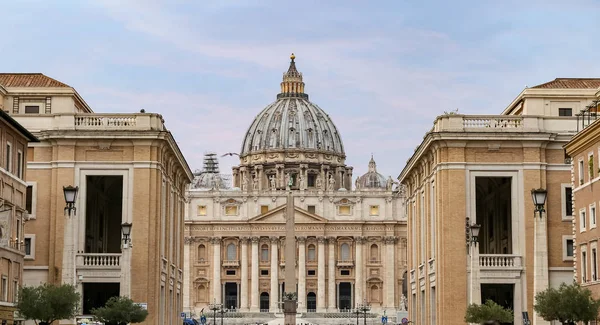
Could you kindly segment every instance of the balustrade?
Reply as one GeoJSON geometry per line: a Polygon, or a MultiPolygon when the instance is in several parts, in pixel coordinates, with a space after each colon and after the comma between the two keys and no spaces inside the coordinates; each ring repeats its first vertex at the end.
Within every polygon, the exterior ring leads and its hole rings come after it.
{"type": "Polygon", "coordinates": [[[121,254],[99,253],[84,253],[82,254],[77,254],[76,261],[77,259],[77,267],[86,268],[113,269],[116,268],[120,268],[121,254]]]}
{"type": "Polygon", "coordinates": [[[463,116],[463,128],[501,128],[499,129],[507,128],[511,128],[516,129],[522,127],[522,117],[473,117],[463,116]]]}
{"type": "Polygon", "coordinates": [[[352,260],[344,260],[342,259],[337,261],[337,266],[340,267],[350,267],[354,266],[354,261],[352,260]]]}
{"type": "Polygon", "coordinates": [[[118,128],[123,127],[136,127],[136,116],[75,116],[75,124],[76,128],[84,127],[90,127],[94,128],[99,127],[104,127],[109,128],[114,127],[118,128]]]}
{"type": "Polygon", "coordinates": [[[479,256],[479,266],[483,269],[493,269],[516,268],[521,268],[521,256],[514,255],[496,254],[483,254],[479,256]]]}

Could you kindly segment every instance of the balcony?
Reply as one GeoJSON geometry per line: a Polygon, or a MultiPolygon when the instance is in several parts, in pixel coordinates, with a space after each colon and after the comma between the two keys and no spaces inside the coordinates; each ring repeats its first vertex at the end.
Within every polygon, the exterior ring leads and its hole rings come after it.
{"type": "Polygon", "coordinates": [[[521,256],[514,255],[496,254],[483,254],[479,256],[479,265],[482,270],[489,269],[513,269],[522,267],[521,260],[521,256]]]}
{"type": "Polygon", "coordinates": [[[239,267],[239,261],[237,260],[223,260],[222,262],[222,266],[225,268],[235,268],[239,267]]]}
{"type": "Polygon", "coordinates": [[[165,129],[162,118],[159,114],[144,113],[134,114],[100,114],[96,113],[88,114],[61,113],[57,114],[16,114],[12,116],[23,126],[32,131],[39,131],[44,129],[55,130],[151,130],[162,131],[165,129]]]}
{"type": "Polygon", "coordinates": [[[337,266],[341,268],[350,268],[354,266],[354,261],[352,260],[338,260],[337,262],[337,266]]]}
{"type": "Polygon", "coordinates": [[[76,266],[78,269],[111,270],[120,270],[121,254],[105,253],[82,253],[76,255],[76,266]]]}
{"type": "Polygon", "coordinates": [[[508,115],[504,116],[494,115],[471,115],[448,114],[438,117],[431,132],[530,132],[563,132],[566,130],[574,130],[577,126],[577,120],[574,118],[569,118],[549,116],[512,116],[508,115]]]}

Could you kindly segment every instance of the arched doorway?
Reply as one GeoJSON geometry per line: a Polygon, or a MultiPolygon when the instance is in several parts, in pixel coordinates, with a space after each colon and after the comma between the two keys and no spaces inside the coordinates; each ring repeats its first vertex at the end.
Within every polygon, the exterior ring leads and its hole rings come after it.
{"type": "Polygon", "coordinates": [[[317,306],[316,299],[316,294],[313,292],[309,292],[307,295],[307,300],[306,298],[307,304],[307,312],[316,312],[316,304],[317,306]]]}
{"type": "Polygon", "coordinates": [[[262,292],[260,295],[260,308],[261,312],[268,312],[269,308],[269,293],[265,292],[262,292]]]}

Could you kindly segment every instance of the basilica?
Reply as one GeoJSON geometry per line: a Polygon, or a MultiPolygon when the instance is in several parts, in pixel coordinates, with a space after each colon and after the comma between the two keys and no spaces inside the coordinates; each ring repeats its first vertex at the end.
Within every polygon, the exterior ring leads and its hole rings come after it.
{"type": "Polygon", "coordinates": [[[359,305],[368,305],[373,315],[403,310],[405,302],[407,251],[404,191],[393,180],[378,173],[373,156],[368,163],[368,172],[354,180],[351,167],[346,165],[342,137],[329,115],[317,105],[309,101],[302,74],[297,70],[293,54],[289,68],[284,74],[280,92],[275,101],[264,108],[250,124],[241,146],[239,165],[233,168],[230,179],[219,173],[216,154],[206,154],[203,171],[198,172],[189,190],[185,216],[184,275],[183,310],[193,316],[208,311],[210,304],[220,304],[229,311],[250,317],[274,318],[279,316],[283,293],[293,290],[286,290],[283,274],[285,263],[295,262],[297,279],[298,312],[304,317],[336,317],[344,313],[350,313],[359,305]],[[287,261],[285,254],[285,211],[287,191],[292,191],[294,200],[297,261],[287,261]]]}

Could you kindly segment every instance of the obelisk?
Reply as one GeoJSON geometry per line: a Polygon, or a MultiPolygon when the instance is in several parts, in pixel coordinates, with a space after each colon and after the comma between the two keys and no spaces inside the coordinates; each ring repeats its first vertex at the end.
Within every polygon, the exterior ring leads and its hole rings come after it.
{"type": "Polygon", "coordinates": [[[288,185],[286,212],[286,230],[285,253],[285,284],[284,305],[284,325],[295,325],[296,323],[297,302],[296,279],[295,267],[296,263],[296,246],[295,229],[294,206],[294,197],[288,185]]]}

